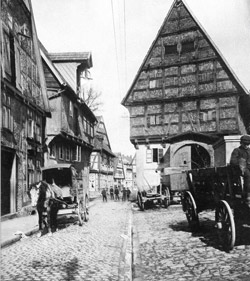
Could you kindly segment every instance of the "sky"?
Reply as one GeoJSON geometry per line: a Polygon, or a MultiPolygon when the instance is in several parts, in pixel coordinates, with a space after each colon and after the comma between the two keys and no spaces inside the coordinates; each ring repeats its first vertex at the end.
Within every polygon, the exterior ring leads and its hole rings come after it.
{"type": "MultiPolygon", "coordinates": [[[[96,90],[102,93],[101,100],[104,104],[96,115],[103,115],[112,151],[134,156],[135,150],[129,140],[129,114],[126,108],[121,105],[121,101],[125,96],[135,77],[172,4],[174,0],[47,0],[31,0],[34,14],[38,37],[49,52],[85,52],[89,50],[92,54],[93,66],[90,70],[93,78],[92,82],[96,90]]],[[[197,19],[207,32],[246,89],[250,91],[250,0],[184,0],[197,19]]]]}

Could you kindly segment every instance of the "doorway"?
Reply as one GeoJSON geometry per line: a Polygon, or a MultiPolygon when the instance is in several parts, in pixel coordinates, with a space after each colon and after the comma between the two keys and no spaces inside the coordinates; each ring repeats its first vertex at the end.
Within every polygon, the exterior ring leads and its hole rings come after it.
{"type": "Polygon", "coordinates": [[[14,158],[14,154],[10,152],[2,150],[1,153],[1,216],[8,214],[11,212],[11,178],[13,163],[14,158]]]}

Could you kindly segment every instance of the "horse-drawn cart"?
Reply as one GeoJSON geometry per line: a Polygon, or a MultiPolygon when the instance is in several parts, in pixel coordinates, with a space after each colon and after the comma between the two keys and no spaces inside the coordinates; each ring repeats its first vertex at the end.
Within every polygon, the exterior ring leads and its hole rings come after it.
{"type": "Polygon", "coordinates": [[[243,179],[240,172],[237,168],[228,165],[228,166],[209,168],[195,169],[186,171],[187,179],[189,190],[184,192],[182,204],[190,227],[194,230],[199,226],[199,213],[206,210],[215,210],[215,227],[217,227],[219,242],[225,250],[232,250],[235,244],[237,229],[241,224],[250,224],[250,212],[245,202],[246,196],[243,186],[243,179]]]}
{"type": "Polygon", "coordinates": [[[42,176],[43,180],[50,184],[53,189],[53,185],[59,187],[62,193],[61,198],[57,198],[59,205],[59,209],[57,215],[58,219],[65,217],[72,217],[77,216],[79,221],[79,226],[83,225],[83,222],[88,220],[88,191],[87,187],[84,187],[83,182],[82,176],[78,174],[76,170],[73,165],[69,164],[57,164],[42,169],[42,176]]]}
{"type": "Polygon", "coordinates": [[[183,187],[182,180],[185,175],[184,171],[182,168],[178,167],[166,167],[160,170],[160,183],[157,187],[153,188],[151,188],[147,191],[143,190],[144,191],[138,192],[137,197],[138,204],[141,210],[144,210],[146,205],[150,205],[151,203],[158,204],[165,207],[166,209],[170,204],[172,201],[181,202],[181,198],[180,194],[182,190],[183,192],[183,187]],[[178,185],[179,189],[173,190],[171,189],[170,184],[170,176],[172,177],[177,176],[179,180],[178,185]]]}

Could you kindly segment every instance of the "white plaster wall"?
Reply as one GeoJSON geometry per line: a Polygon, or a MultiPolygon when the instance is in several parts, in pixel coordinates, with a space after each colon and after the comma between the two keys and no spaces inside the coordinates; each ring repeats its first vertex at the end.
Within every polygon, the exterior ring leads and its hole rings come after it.
{"type": "MultiPolygon", "coordinates": [[[[138,149],[136,151],[136,183],[138,190],[142,191],[143,190],[149,190],[149,186],[154,187],[160,184],[160,173],[155,172],[158,166],[158,163],[154,163],[154,162],[150,163],[146,163],[146,149],[147,149],[146,145],[139,145],[138,149]]],[[[166,152],[168,147],[164,148],[159,144],[152,144],[151,146],[150,144],[150,149],[156,148],[161,149],[159,148],[163,149],[163,156],[166,152]]]]}

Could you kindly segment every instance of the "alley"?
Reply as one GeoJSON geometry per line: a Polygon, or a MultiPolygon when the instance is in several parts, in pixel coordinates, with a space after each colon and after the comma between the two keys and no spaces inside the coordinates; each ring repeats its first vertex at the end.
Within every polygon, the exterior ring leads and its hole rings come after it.
{"type": "Polygon", "coordinates": [[[249,229],[242,230],[241,235],[241,240],[231,252],[227,253],[218,246],[216,231],[214,227],[214,212],[205,212],[200,214],[201,229],[196,233],[192,233],[189,228],[185,215],[182,210],[181,205],[173,205],[166,209],[161,209],[157,208],[148,210],[142,212],[134,206],[133,215],[133,240],[134,262],[134,276],[133,280],[147,281],[152,280],[163,281],[167,280],[180,281],[203,281],[250,280],[250,248],[249,229]]]}
{"type": "Polygon", "coordinates": [[[131,232],[129,228],[131,224],[131,205],[127,202],[113,202],[109,201],[104,203],[98,199],[95,205],[91,209],[90,216],[90,220],[81,227],[76,224],[73,224],[54,233],[52,237],[45,235],[39,238],[35,235],[14,244],[6,248],[2,249],[1,274],[1,281],[12,280],[28,281],[31,280],[86,280],[96,281],[105,280],[130,280],[126,278],[130,273],[130,268],[126,271],[126,250],[130,246],[125,244],[130,240],[128,238],[131,232]]]}

